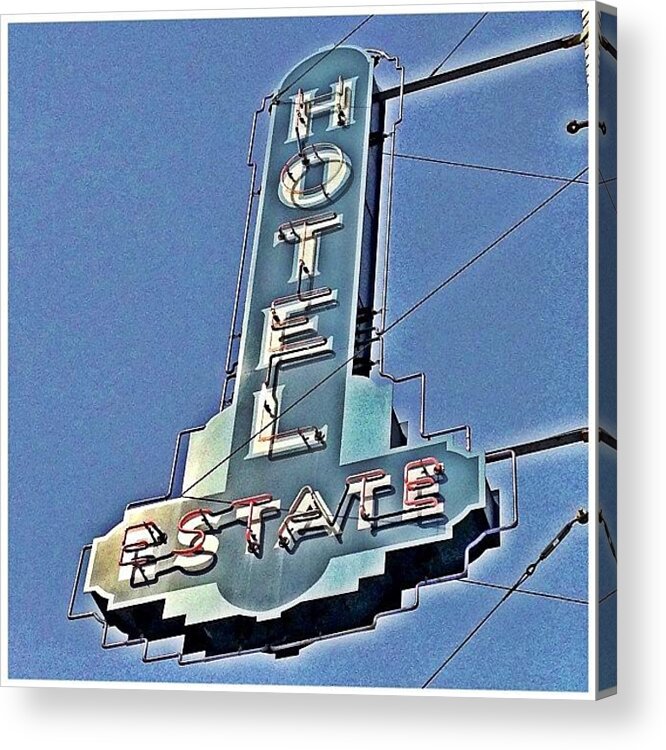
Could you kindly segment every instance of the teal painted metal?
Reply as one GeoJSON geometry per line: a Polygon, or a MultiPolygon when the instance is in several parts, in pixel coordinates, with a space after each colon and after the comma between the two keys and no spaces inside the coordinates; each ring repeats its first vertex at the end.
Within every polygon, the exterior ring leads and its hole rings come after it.
{"type": "Polygon", "coordinates": [[[275,650],[372,625],[379,614],[400,609],[403,590],[464,570],[465,560],[498,543],[498,497],[486,484],[484,455],[450,445],[446,438],[406,440],[395,426],[391,383],[373,373],[370,339],[376,308],[374,296],[382,154],[385,106],[376,100],[372,56],[351,46],[324,50],[303,61],[286,76],[270,109],[270,127],[232,403],[190,436],[176,464],[183,467],[169,498],[128,508],[121,524],[93,542],[85,583],[107,621],[133,638],[152,640],[184,634],[183,653],[210,657],[259,649],[275,650]]]}

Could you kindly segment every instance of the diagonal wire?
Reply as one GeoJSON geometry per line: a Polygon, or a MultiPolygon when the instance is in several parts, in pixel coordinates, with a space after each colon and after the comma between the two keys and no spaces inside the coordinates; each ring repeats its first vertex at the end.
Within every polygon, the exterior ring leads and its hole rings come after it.
{"type": "Polygon", "coordinates": [[[265,425],[209,469],[185,489],[181,493],[186,494],[244,448],[269,427],[277,423],[279,418],[290,411],[333,377],[375,342],[377,338],[383,336],[398,325],[497,246],[556,198],[588,170],[586,166],[568,182],[561,186],[542,201],[454,272],[394,320],[382,331],[378,332],[377,336],[356,347],[351,355],[324,377],[307,390],[289,405],[280,411],[280,414],[265,425]]]}
{"type": "Polygon", "coordinates": [[[327,51],[293,81],[281,89],[273,98],[273,103],[277,103],[280,97],[288,90],[292,87],[318,65],[369,21],[374,17],[374,14],[369,15],[351,30],[330,49],[327,51]]]}
{"type": "Polygon", "coordinates": [[[586,524],[588,520],[587,511],[580,509],[574,517],[566,523],[553,539],[549,542],[536,560],[527,566],[525,571],[506,592],[501,598],[491,609],[469,632],[448,655],[440,665],[420,687],[426,688],[438,677],[445,668],[482,628],[495,613],[526,580],[533,575],[536,569],[553,551],[559,547],[562,541],[576,524],[586,524]]]}
{"type": "MultiPolygon", "coordinates": [[[[432,157],[411,154],[395,153],[395,157],[403,159],[429,163],[440,164],[448,166],[513,175],[546,180],[564,182],[568,183],[572,180],[568,177],[500,167],[495,167],[465,162],[461,162],[432,157]]],[[[574,181],[579,184],[588,184],[588,180],[581,180],[579,179],[574,181]]],[[[390,155],[390,152],[383,152],[384,155],[390,155]]]]}
{"type": "Polygon", "coordinates": [[[601,178],[601,184],[605,189],[615,213],[617,214],[617,208],[612,196],[612,195],[608,186],[608,182],[611,180],[606,180],[600,168],[598,170],[601,178]]]}
{"type": "MultiPolygon", "coordinates": [[[[520,588],[515,592],[517,593],[572,603],[585,605],[589,604],[586,600],[562,595],[520,588]]],[[[511,587],[489,582],[481,581],[474,579],[461,579],[460,583],[465,583],[483,587],[508,591],[512,588],[511,587]]]]}
{"type": "Polygon", "coordinates": [[[599,522],[603,527],[608,544],[612,555],[617,563],[617,554],[615,545],[612,537],[611,532],[605,517],[602,510],[600,508],[598,518],[599,522]]]}
{"type": "Polygon", "coordinates": [[[466,41],[489,13],[485,12],[480,17],[446,56],[435,68],[430,74],[430,77],[434,76],[466,41]]]}
{"type": "Polygon", "coordinates": [[[614,589],[600,599],[598,603],[601,604],[612,596],[617,593],[617,589],[614,589]]]}
{"type": "Polygon", "coordinates": [[[400,323],[445,287],[498,245],[557,197],[589,169],[585,167],[568,182],[560,187],[489,244],[419,300],[411,306],[382,331],[381,336],[385,334],[400,323]]]}

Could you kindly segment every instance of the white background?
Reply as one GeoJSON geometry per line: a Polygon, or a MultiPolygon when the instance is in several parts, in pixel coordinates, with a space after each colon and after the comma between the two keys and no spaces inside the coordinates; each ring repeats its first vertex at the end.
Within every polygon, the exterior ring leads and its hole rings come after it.
{"type": "MultiPolygon", "coordinates": [[[[666,690],[662,687],[666,636],[666,572],[660,548],[664,528],[666,443],[664,396],[666,377],[663,360],[666,316],[664,282],[666,246],[663,229],[666,180],[664,169],[666,6],[644,0],[615,0],[619,10],[620,162],[619,343],[620,539],[619,695],[599,703],[539,700],[337,695],[115,690],[105,689],[3,688],[0,692],[0,731],[4,742],[15,748],[93,745],[97,747],[180,747],[211,745],[242,748],[263,746],[337,748],[342,744],[375,747],[381,743],[409,748],[460,745],[523,748],[581,748],[588,744],[601,748],[653,748],[666,746],[666,690]]],[[[2,13],[72,11],[187,10],[187,2],[122,2],[118,0],[54,3],[4,0],[2,13]]],[[[243,6],[261,8],[299,5],[298,0],[208,3],[198,0],[188,5],[200,10],[243,6]]],[[[355,3],[339,0],[334,5],[358,12],[355,3]]],[[[320,0],[309,0],[309,5],[326,5],[320,0]]]]}

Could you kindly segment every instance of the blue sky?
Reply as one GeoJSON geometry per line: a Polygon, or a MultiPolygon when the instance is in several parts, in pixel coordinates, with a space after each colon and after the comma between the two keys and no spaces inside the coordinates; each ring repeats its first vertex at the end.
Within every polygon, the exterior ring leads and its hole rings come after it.
{"type": "MultiPolygon", "coordinates": [[[[250,655],[187,670],[167,662],[146,667],[132,648],[103,652],[95,623],[66,621],[66,606],[80,546],[117,523],[127,502],[165,491],[176,432],[207,420],[218,407],[248,183],[245,157],[252,112],[292,65],[321,47],[335,43],[362,19],[354,17],[276,19],[27,24],[10,26],[10,676],[17,678],[419,686],[503,592],[456,582],[426,589],[418,611],[384,619],[376,631],[312,646],[292,660],[250,655]]],[[[429,375],[428,425],[472,424],[476,448],[488,450],[587,424],[587,205],[585,185],[574,185],[391,334],[387,342],[388,369],[400,374],[423,368],[429,375]]],[[[400,153],[571,177],[587,165],[587,132],[568,136],[565,123],[588,116],[583,51],[578,47],[408,97],[397,144],[400,153]]],[[[392,319],[555,190],[559,182],[398,159],[389,301],[392,319]]],[[[580,604],[516,593],[436,680],[435,687],[586,690],[587,610],[580,604]]],[[[587,471],[584,445],[520,460],[521,524],[471,568],[474,579],[510,585],[587,498],[587,471]]],[[[479,16],[463,13],[444,16],[374,16],[349,42],[399,54],[410,80],[431,72],[479,16]]],[[[449,68],[580,30],[578,12],[490,14],[447,64],[449,68]]],[[[577,527],[528,583],[536,591],[587,599],[587,528],[577,527]]],[[[417,418],[417,391],[406,385],[396,400],[402,415],[417,418]]],[[[509,498],[508,466],[490,468],[491,481],[509,498]]]]}

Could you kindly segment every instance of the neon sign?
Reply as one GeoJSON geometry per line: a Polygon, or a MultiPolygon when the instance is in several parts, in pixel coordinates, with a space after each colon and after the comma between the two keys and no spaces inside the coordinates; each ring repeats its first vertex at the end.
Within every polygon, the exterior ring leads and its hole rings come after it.
{"type": "Polygon", "coordinates": [[[374,101],[373,56],[350,46],[313,54],[287,75],[271,108],[269,135],[232,400],[201,429],[192,431],[176,453],[176,479],[168,498],[129,505],[120,524],[93,542],[84,588],[93,596],[105,620],[134,639],[153,641],[183,635],[181,658],[210,658],[261,649],[286,654],[315,639],[374,626],[378,615],[400,609],[403,590],[460,571],[470,558],[497,544],[498,495],[486,484],[484,455],[453,444],[450,436],[408,439],[392,408],[393,384],[376,373],[370,346],[375,315],[376,260],[385,113],[383,103],[374,101]]]}

